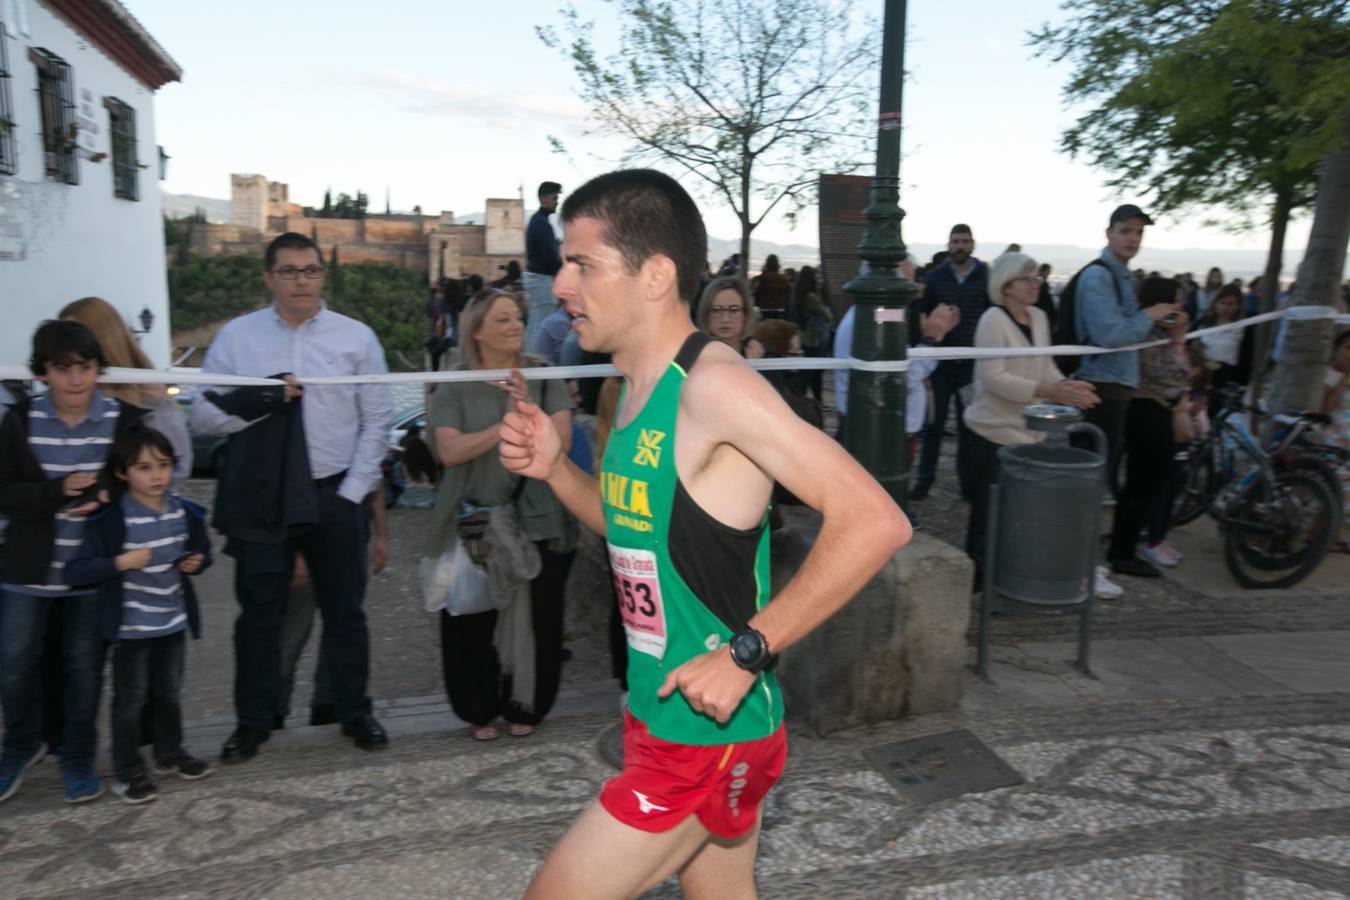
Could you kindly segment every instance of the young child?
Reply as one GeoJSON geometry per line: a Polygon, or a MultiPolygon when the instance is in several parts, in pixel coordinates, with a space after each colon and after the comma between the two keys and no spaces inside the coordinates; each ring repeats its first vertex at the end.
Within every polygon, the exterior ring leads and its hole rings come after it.
{"type": "Polygon", "coordinates": [[[151,722],[156,770],[189,779],[205,777],[212,769],[183,750],[179,694],[184,670],[185,628],[200,639],[200,612],[189,576],[202,572],[210,563],[210,549],[202,508],[169,492],[175,456],[169,440],[161,433],[139,424],[117,436],[108,454],[107,473],[125,486],[125,492],[109,507],[90,519],[81,548],[66,568],[71,582],[97,586],[102,637],[114,644],[112,723],[113,729],[114,793],[132,804],[155,800],[157,789],[149,779],[139,749],[144,721],[151,722]]]}
{"type": "Polygon", "coordinates": [[[70,321],[47,321],[34,332],[30,369],[47,386],[46,393],[13,404],[0,424],[0,514],[10,519],[0,571],[0,697],[4,720],[3,750],[0,754],[0,801],[15,794],[28,768],[44,755],[37,674],[48,617],[59,612],[65,720],[60,749],[61,775],[68,802],[95,800],[103,790],[95,765],[96,723],[104,660],[104,643],[99,633],[97,600],[92,589],[74,587],[63,569],[82,541],[86,517],[99,507],[102,491],[97,479],[114,436],[146,412],[104,396],[94,387],[106,361],[95,336],[83,325],[70,321]]]}

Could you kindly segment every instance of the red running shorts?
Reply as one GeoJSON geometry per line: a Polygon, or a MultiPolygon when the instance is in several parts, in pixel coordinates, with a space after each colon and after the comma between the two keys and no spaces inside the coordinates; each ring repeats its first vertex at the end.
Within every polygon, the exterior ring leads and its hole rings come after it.
{"type": "Polygon", "coordinates": [[[665,832],[694,814],[711,833],[728,840],[743,835],[755,825],[760,802],[782,773],[787,752],[785,726],[767,738],[744,743],[706,746],[674,743],[652,736],[645,725],[626,711],[624,727],[624,769],[602,787],[599,799],[603,807],[622,823],[646,832],[665,832]]]}

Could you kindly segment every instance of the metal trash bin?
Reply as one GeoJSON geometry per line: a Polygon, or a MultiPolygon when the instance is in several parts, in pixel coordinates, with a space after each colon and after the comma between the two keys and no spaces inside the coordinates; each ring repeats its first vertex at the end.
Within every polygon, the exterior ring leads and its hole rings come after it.
{"type": "Polygon", "coordinates": [[[1106,437],[1098,428],[1083,421],[1083,413],[1074,407],[1051,404],[1036,404],[1023,409],[1027,428],[1048,434],[1041,443],[1005,446],[999,449],[1000,481],[991,487],[989,532],[986,543],[985,577],[975,672],[987,675],[988,632],[996,595],[1034,606],[1077,607],[1081,613],[1078,667],[1088,675],[1088,648],[1103,495],[1105,490],[1106,437]],[[1068,435],[1083,431],[1093,435],[1097,453],[1069,446],[1068,435]]]}
{"type": "Polygon", "coordinates": [[[1052,606],[1074,605],[1085,600],[1090,589],[1100,519],[1105,460],[1096,453],[1071,447],[1063,440],[1048,439],[1042,443],[1004,446],[998,452],[1000,468],[997,533],[999,544],[994,557],[995,565],[985,574],[999,593],[1023,603],[1052,606]]]}

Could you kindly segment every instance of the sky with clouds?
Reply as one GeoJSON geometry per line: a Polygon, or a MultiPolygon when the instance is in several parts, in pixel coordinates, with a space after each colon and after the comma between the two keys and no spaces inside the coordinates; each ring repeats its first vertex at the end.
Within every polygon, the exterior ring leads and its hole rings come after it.
{"type": "MultiPolygon", "coordinates": [[[[480,212],[485,197],[511,197],[547,178],[572,186],[606,168],[624,149],[612,139],[585,136],[588,110],[575,94],[576,79],[565,59],[539,42],[534,27],[558,23],[557,4],[546,0],[397,0],[390,2],[277,3],[252,0],[192,4],[177,0],[121,0],[185,70],[183,82],[162,88],[156,100],[157,139],[171,156],[167,190],[228,198],[230,172],[255,172],[289,184],[291,200],[317,206],[326,190],[368,193],[372,208],[383,209],[386,187],[396,210],[480,212]],[[547,136],[563,138],[569,156],[554,154],[547,136]]],[[[1054,0],[968,0],[964,3],[910,0],[902,196],[906,240],[939,244],[954,221],[969,222],[983,243],[1097,244],[1111,207],[1136,198],[1112,196],[1101,174],[1058,153],[1058,135],[1073,120],[1059,93],[1068,72],[1030,54],[1026,31],[1061,15],[1054,0]]],[[[1261,229],[1243,235],[1204,225],[1198,213],[1184,220],[1160,220],[1147,239],[1158,248],[1264,249],[1268,236],[1261,229]]],[[[777,216],[766,221],[755,236],[784,243],[816,244],[814,211],[806,213],[795,230],[777,216]]],[[[711,199],[702,200],[711,234],[729,239],[739,233],[735,217],[711,199]]],[[[601,0],[581,0],[582,14],[595,19],[601,44],[613,37],[611,5],[601,0]]],[[[1287,246],[1303,247],[1309,223],[1303,218],[1292,225],[1287,246]]],[[[1208,217],[1227,221],[1221,209],[1208,217]]]]}

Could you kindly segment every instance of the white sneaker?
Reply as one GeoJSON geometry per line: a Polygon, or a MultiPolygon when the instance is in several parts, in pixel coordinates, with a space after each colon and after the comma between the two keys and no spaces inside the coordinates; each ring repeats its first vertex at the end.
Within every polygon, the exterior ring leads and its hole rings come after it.
{"type": "Polygon", "coordinates": [[[1165,549],[1173,558],[1179,562],[1184,558],[1184,554],[1180,551],[1176,549],[1174,545],[1163,541],[1159,546],[1165,549]]]}
{"type": "Polygon", "coordinates": [[[1170,568],[1176,566],[1180,560],[1163,544],[1152,546],[1145,546],[1138,551],[1140,557],[1158,566],[1170,568]]]}
{"type": "Polygon", "coordinates": [[[1109,570],[1106,566],[1098,565],[1095,572],[1095,594],[1098,599],[1109,600],[1123,596],[1124,592],[1122,587],[1109,580],[1107,574],[1109,570]]]}

